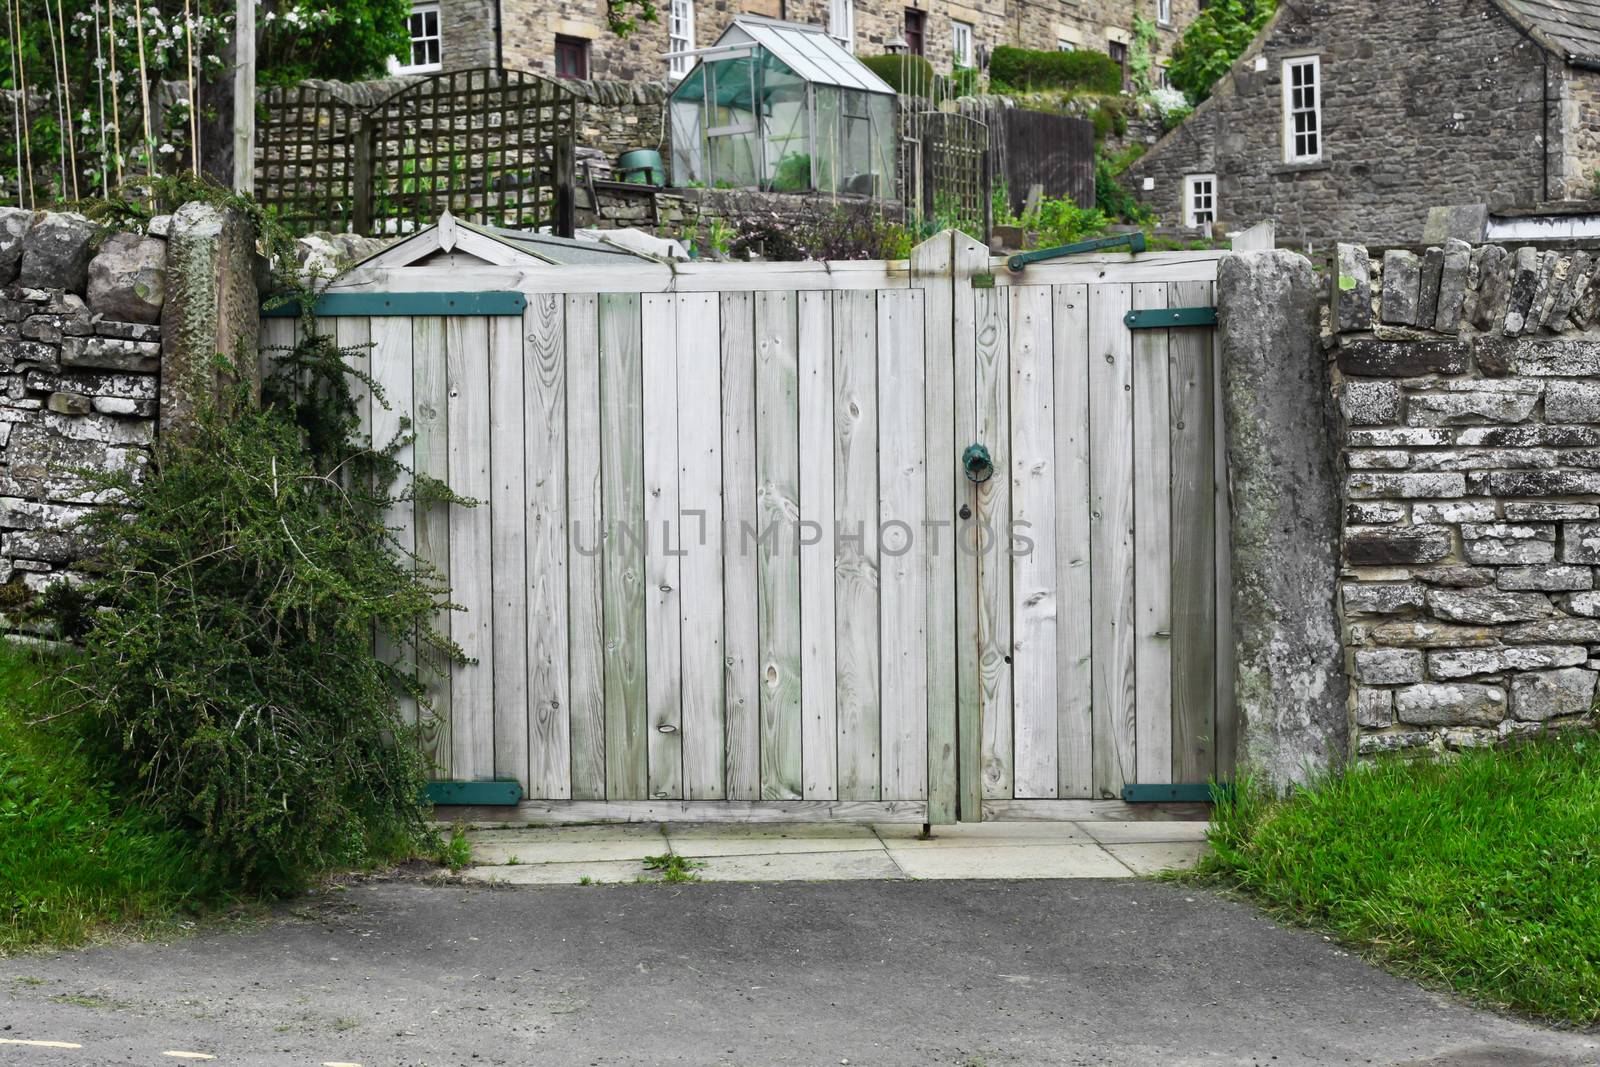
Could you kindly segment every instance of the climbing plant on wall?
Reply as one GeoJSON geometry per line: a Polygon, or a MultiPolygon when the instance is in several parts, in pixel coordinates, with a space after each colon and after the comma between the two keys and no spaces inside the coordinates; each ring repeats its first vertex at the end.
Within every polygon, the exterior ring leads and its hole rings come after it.
{"type": "Polygon", "coordinates": [[[1168,67],[1169,80],[1196,104],[1208,97],[1215,83],[1226,74],[1275,11],[1277,0],[1214,0],[1189,26],[1174,51],[1168,67]]]}

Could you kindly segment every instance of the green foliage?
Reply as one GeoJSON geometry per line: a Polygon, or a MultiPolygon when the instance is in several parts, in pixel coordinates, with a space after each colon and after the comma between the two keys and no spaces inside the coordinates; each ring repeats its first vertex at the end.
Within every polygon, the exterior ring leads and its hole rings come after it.
{"type": "Polygon", "coordinates": [[[1080,208],[1070,197],[1048,198],[1042,199],[1036,211],[1023,217],[1022,223],[1029,231],[1037,234],[1034,247],[1047,248],[1061,246],[1104,235],[1112,220],[1096,208],[1080,208]]]}
{"type": "Polygon", "coordinates": [[[809,215],[795,216],[762,211],[739,218],[737,235],[730,244],[731,255],[742,257],[757,254],[771,261],[871,259],[899,259],[908,257],[913,242],[912,235],[905,227],[879,214],[874,204],[843,204],[831,209],[819,201],[809,215]]]}
{"type": "Polygon", "coordinates": [[[85,941],[98,927],[144,921],[162,921],[223,896],[219,882],[207,876],[193,840],[137,807],[108,782],[95,750],[78,731],[81,721],[61,714],[66,709],[55,675],[68,665],[58,655],[0,641],[0,858],[0,955],[41,943],[70,944],[85,941]]]}
{"type": "Polygon", "coordinates": [[[620,37],[626,38],[636,31],[641,23],[650,24],[657,22],[659,17],[658,6],[651,0],[606,0],[606,13],[608,28],[620,37]]]}
{"type": "Polygon", "coordinates": [[[137,505],[130,515],[99,513],[87,522],[103,574],[89,587],[100,608],[85,639],[85,656],[62,675],[82,708],[119,750],[136,798],[169,821],[198,835],[217,876],[251,889],[284,891],[329,868],[366,863],[424,840],[423,764],[396,706],[399,693],[428,704],[417,670],[437,670],[460,651],[432,625],[448,594],[435,571],[396,542],[383,513],[391,506],[449,500],[448,490],[423,477],[397,495],[392,487],[404,469],[394,457],[410,433],[376,445],[359,437],[350,358],[307,319],[306,339],[280,361],[258,405],[242,386],[199,415],[190,440],[166,443],[140,484],[121,472],[104,481],[137,505]],[[402,653],[399,667],[374,654],[374,634],[402,653]]]}
{"type": "Polygon", "coordinates": [[[470,842],[463,827],[458,824],[452,828],[449,838],[442,841],[438,856],[438,860],[441,865],[447,867],[454,873],[471,864],[472,858],[470,842]]]}
{"type": "Polygon", "coordinates": [[[381,76],[386,71],[387,58],[409,56],[408,19],[412,9],[411,0],[340,0],[336,5],[320,0],[264,0],[258,13],[260,84],[287,84],[307,78],[350,80],[381,76]]]}
{"type": "Polygon", "coordinates": [[[976,95],[979,90],[981,73],[977,68],[956,66],[953,70],[950,79],[950,88],[949,95],[956,98],[976,95]]]}
{"type": "Polygon", "coordinates": [[[782,192],[799,192],[808,190],[812,188],[811,159],[810,154],[790,152],[785,154],[779,161],[769,185],[771,191],[782,192]]]}
{"type": "Polygon", "coordinates": [[[911,55],[860,56],[860,61],[898,93],[916,96],[932,96],[936,77],[931,63],[924,57],[911,55]]]}
{"type": "Polygon", "coordinates": [[[1156,219],[1154,213],[1148,206],[1141,203],[1121,185],[1118,179],[1121,170],[1103,153],[1096,153],[1096,205],[1098,210],[1107,216],[1125,223],[1142,226],[1154,225],[1156,219]]]}
{"type": "Polygon", "coordinates": [[[1128,56],[1129,79],[1132,90],[1137,97],[1146,94],[1155,88],[1154,71],[1154,57],[1157,27],[1153,20],[1139,14],[1134,14],[1132,41],[1128,56]]]}
{"type": "Polygon", "coordinates": [[[1210,837],[1212,852],[1198,873],[1238,886],[1276,915],[1327,931],[1398,970],[1474,998],[1581,1027],[1600,1022],[1600,750],[1600,739],[1588,732],[1462,753],[1447,761],[1387,759],[1318,782],[1286,801],[1271,801],[1244,783],[1215,812],[1210,837]]]}
{"type": "Polygon", "coordinates": [[[1207,98],[1216,82],[1230,70],[1274,12],[1278,0],[1213,0],[1191,23],[1174,49],[1168,68],[1169,79],[1172,85],[1185,93],[1193,104],[1197,104],[1207,98]]]}
{"type": "Polygon", "coordinates": [[[1123,73],[1120,65],[1104,54],[1085,50],[1066,52],[1022,49],[1009,46],[999,46],[992,51],[989,69],[990,82],[997,92],[1024,91],[1043,89],[1079,89],[1108,94],[1120,93],[1123,87],[1123,73]]]}
{"type": "Polygon", "coordinates": [[[660,855],[646,856],[643,861],[647,869],[661,873],[660,881],[666,883],[682,883],[699,881],[698,869],[705,867],[705,862],[688,859],[684,856],[672,853],[665,853],[660,855]]]}

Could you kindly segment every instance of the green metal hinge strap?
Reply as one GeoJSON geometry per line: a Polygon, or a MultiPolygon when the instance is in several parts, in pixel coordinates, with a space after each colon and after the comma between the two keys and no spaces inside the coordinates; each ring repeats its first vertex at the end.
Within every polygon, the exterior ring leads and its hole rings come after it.
{"type": "Polygon", "coordinates": [[[1215,307],[1182,307],[1173,308],[1138,310],[1129,311],[1123,319],[1130,330],[1215,326],[1218,320],[1215,307]]]}
{"type": "Polygon", "coordinates": [[[1230,796],[1233,787],[1231,783],[1200,783],[1148,784],[1126,783],[1122,790],[1122,799],[1129,803],[1213,803],[1217,798],[1230,796]]]}
{"type": "Polygon", "coordinates": [[[425,790],[427,800],[436,806],[482,805],[507,806],[519,804],[523,797],[521,786],[516,780],[434,781],[427,783],[425,790]]]}
{"type": "MultiPolygon", "coordinates": [[[[519,292],[498,291],[466,292],[327,293],[318,297],[314,313],[320,317],[451,316],[520,316],[526,308],[526,298],[519,292]]],[[[290,301],[279,305],[263,308],[264,317],[298,317],[302,311],[298,301],[290,301]]]]}
{"type": "Polygon", "coordinates": [[[1133,254],[1146,251],[1147,245],[1144,233],[1123,234],[1013,255],[1007,261],[1008,269],[1015,274],[1026,268],[1029,264],[1123,247],[1133,254]]]}

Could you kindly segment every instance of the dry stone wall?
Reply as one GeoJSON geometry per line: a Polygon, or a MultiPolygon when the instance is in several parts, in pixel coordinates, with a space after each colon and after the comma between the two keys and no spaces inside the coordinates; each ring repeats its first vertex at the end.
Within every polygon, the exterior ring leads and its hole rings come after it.
{"type": "Polygon", "coordinates": [[[161,346],[160,318],[166,290],[165,240],[158,236],[127,234],[106,235],[82,216],[4,209],[0,211],[0,475],[0,598],[8,608],[62,579],[75,580],[82,547],[72,528],[88,509],[108,502],[86,472],[139,471],[147,465],[156,434],[161,346]]]}
{"type": "Polygon", "coordinates": [[[1341,425],[1343,499],[1341,604],[1358,753],[1479,745],[1591,714],[1600,674],[1600,450],[1600,254],[1452,244],[1424,251],[1391,250],[1378,255],[1352,244],[1337,247],[1327,321],[1341,425]]]}

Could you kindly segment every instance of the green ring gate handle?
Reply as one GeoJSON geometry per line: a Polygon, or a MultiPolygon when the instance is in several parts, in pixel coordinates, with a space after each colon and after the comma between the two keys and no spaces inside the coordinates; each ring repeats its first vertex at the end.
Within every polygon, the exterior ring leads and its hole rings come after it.
{"type": "Polygon", "coordinates": [[[992,457],[984,445],[976,443],[967,447],[963,452],[961,461],[966,477],[974,483],[981,483],[990,479],[994,473],[992,457]]]}

